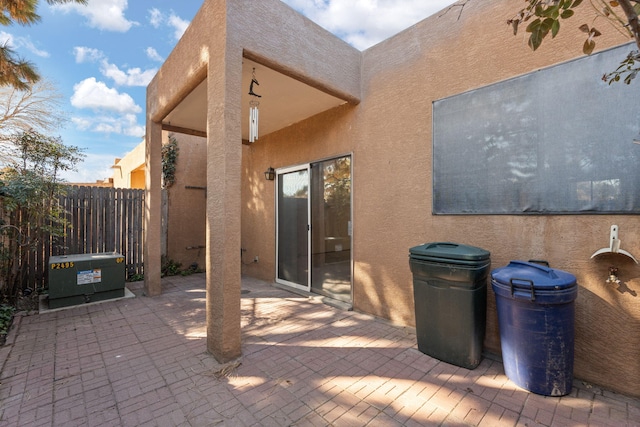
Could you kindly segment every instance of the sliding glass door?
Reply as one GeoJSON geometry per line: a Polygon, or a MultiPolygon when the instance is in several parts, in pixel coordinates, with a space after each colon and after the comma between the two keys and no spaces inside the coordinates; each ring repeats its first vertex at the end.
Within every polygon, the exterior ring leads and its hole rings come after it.
{"type": "Polygon", "coordinates": [[[310,222],[309,213],[309,167],[302,169],[287,169],[278,172],[277,179],[278,190],[277,197],[277,279],[281,282],[305,290],[309,290],[309,270],[310,266],[309,251],[309,226],[310,222]]]}
{"type": "Polygon", "coordinates": [[[351,158],[348,156],[312,164],[311,185],[311,258],[312,262],[311,275],[311,285],[312,291],[338,300],[350,302],[351,298],[351,158]]]}
{"type": "Polygon", "coordinates": [[[277,219],[277,281],[301,289],[309,291],[347,302],[351,302],[351,156],[346,156],[313,163],[301,167],[278,170],[277,219]]]}

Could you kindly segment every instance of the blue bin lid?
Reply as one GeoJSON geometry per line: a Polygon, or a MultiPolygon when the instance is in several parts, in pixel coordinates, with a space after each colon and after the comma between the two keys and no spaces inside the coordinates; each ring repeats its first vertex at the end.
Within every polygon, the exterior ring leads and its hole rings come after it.
{"type": "Polygon", "coordinates": [[[449,242],[432,242],[410,248],[410,255],[411,259],[427,261],[461,263],[475,263],[489,260],[490,256],[490,252],[477,247],[449,242]]]}
{"type": "Polygon", "coordinates": [[[502,285],[509,286],[513,283],[524,283],[522,282],[532,283],[533,288],[537,291],[557,291],[566,290],[577,286],[576,277],[568,272],[551,268],[537,263],[514,260],[506,266],[498,268],[492,271],[491,275],[492,281],[502,285]]]}

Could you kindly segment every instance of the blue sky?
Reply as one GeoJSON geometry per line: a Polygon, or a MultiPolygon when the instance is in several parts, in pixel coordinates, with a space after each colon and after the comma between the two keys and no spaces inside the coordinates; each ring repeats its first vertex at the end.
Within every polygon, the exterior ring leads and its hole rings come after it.
{"type": "MultiPolygon", "coordinates": [[[[13,26],[0,28],[0,42],[9,44],[19,55],[35,64],[43,77],[53,82],[62,95],[65,114],[68,118],[66,125],[59,133],[65,143],[83,148],[86,158],[76,172],[63,175],[69,182],[92,182],[110,177],[112,173],[110,167],[116,157],[122,157],[140,143],[144,135],[146,86],[173,48],[202,4],[203,0],[90,0],[87,6],[74,5],[52,6],[41,0],[38,11],[42,22],[30,27],[13,26]]],[[[290,6],[359,49],[364,49],[404,29],[452,4],[454,0],[282,0],[290,6]]]]}

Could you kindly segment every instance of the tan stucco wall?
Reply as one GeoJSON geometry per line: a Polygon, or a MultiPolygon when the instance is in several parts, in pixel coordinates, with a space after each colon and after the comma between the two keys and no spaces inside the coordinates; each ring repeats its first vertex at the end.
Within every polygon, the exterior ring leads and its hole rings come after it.
{"type": "MultiPolygon", "coordinates": [[[[583,34],[574,27],[587,20],[578,16],[564,26],[559,36],[534,53],[529,50],[523,36],[514,37],[504,22],[518,6],[507,0],[469,2],[459,19],[457,12],[430,18],[363,53],[362,76],[362,99],[360,105],[340,107],[265,137],[243,151],[242,240],[246,263],[258,254],[261,262],[242,266],[245,273],[268,280],[275,278],[275,252],[274,183],[265,181],[262,173],[270,166],[276,168],[314,161],[322,158],[353,152],[354,242],[354,308],[407,325],[414,325],[412,276],[408,264],[408,248],[429,241],[452,241],[483,247],[491,252],[493,268],[502,266],[514,259],[547,259],[554,268],[570,271],[577,276],[579,285],[576,314],[575,376],[637,396],[640,382],[640,365],[637,360],[640,337],[636,332],[640,323],[640,298],[629,292],[621,293],[605,281],[610,264],[619,266],[622,279],[631,290],[640,291],[640,268],[624,257],[611,256],[589,259],[595,250],[608,245],[609,225],[618,224],[627,250],[640,255],[640,232],[635,215],[530,216],[432,216],[431,127],[432,101],[571,59],[580,55],[583,34]]],[[[488,324],[486,346],[489,351],[500,352],[494,296],[489,284],[488,324]]],[[[624,42],[613,30],[598,40],[598,47],[603,48],[624,42]]]]}
{"type": "MultiPolygon", "coordinates": [[[[206,191],[206,139],[201,137],[179,134],[173,134],[178,143],[179,150],[176,165],[176,182],[167,189],[167,258],[182,264],[183,269],[189,268],[195,262],[199,268],[204,268],[205,264],[206,191]]],[[[165,140],[169,137],[163,131],[165,140]]]]}
{"type": "Polygon", "coordinates": [[[130,188],[141,189],[145,189],[145,169],[144,164],[137,169],[130,172],[130,178],[131,184],[130,188]]]}
{"type": "Polygon", "coordinates": [[[114,162],[112,179],[114,188],[126,188],[145,189],[144,177],[145,149],[144,141],[136,146],[133,150],[129,152],[122,158],[118,159],[114,162]],[[139,174],[141,170],[143,174],[139,174]]]}
{"type": "MultiPolygon", "coordinates": [[[[574,28],[589,19],[576,16],[573,25],[565,25],[559,36],[534,53],[529,50],[523,37],[513,37],[504,22],[509,16],[504,10],[515,9],[512,1],[468,2],[459,20],[456,14],[432,17],[400,35],[365,52],[361,129],[358,147],[355,151],[358,168],[354,172],[357,182],[367,182],[377,190],[358,193],[355,199],[355,240],[356,277],[354,302],[357,309],[377,314],[402,323],[413,323],[411,274],[407,266],[407,248],[428,241],[454,241],[478,246],[491,251],[493,267],[503,266],[513,259],[547,259],[554,268],[570,271],[577,276],[580,288],[576,306],[576,334],[575,373],[578,377],[637,395],[640,382],[640,363],[630,363],[640,345],[640,334],[629,334],[628,326],[640,324],[640,300],[631,293],[621,293],[605,282],[609,266],[613,263],[621,269],[622,278],[630,288],[640,290],[640,269],[627,257],[603,257],[595,260],[589,259],[592,253],[607,244],[610,224],[618,224],[623,231],[625,244],[632,253],[640,254],[640,232],[636,216],[430,216],[432,202],[431,143],[432,101],[539,69],[580,55],[584,35],[574,28]],[[392,172],[381,176],[380,170],[392,172]]],[[[489,289],[489,309],[486,345],[492,351],[499,351],[499,340],[493,292],[489,289]]],[[[597,41],[600,48],[623,41],[612,30],[597,41]]],[[[637,148],[630,143],[629,150],[637,148]]]]}

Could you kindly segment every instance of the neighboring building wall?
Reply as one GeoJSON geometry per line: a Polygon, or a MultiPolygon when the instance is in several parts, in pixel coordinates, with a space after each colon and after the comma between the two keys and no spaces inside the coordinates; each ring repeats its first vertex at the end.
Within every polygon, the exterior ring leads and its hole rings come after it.
{"type": "Polygon", "coordinates": [[[131,188],[141,189],[145,189],[145,169],[144,164],[137,169],[130,172],[130,182],[131,188]]]}
{"type": "Polygon", "coordinates": [[[135,147],[132,151],[128,153],[121,159],[116,159],[112,167],[113,171],[112,179],[115,188],[125,188],[144,189],[145,187],[144,181],[145,159],[145,150],[144,141],[135,147]],[[140,176],[142,177],[142,181],[140,180],[140,176]]]}
{"type": "Polygon", "coordinates": [[[100,187],[113,188],[113,179],[111,178],[107,178],[107,179],[90,183],[67,183],[68,185],[79,186],[100,187]]]}
{"type": "MultiPolygon", "coordinates": [[[[627,251],[640,255],[640,232],[635,215],[432,216],[432,101],[523,74],[579,56],[584,36],[576,27],[590,20],[590,15],[576,16],[566,23],[556,39],[547,41],[537,52],[530,52],[523,35],[513,36],[505,22],[519,6],[508,0],[468,2],[460,17],[456,8],[444,15],[437,14],[363,53],[362,104],[337,108],[272,134],[243,149],[242,246],[247,249],[245,262],[260,256],[260,263],[242,266],[245,273],[267,280],[275,278],[275,228],[274,183],[264,180],[263,172],[269,167],[279,168],[353,152],[354,308],[405,325],[414,325],[414,310],[412,278],[408,262],[409,247],[429,241],[451,241],[478,246],[491,251],[493,268],[505,265],[512,259],[547,259],[552,266],[576,274],[579,285],[576,319],[575,376],[637,397],[640,381],[640,365],[636,363],[640,337],[637,332],[640,320],[640,300],[631,292],[622,293],[605,281],[610,264],[619,266],[629,289],[640,289],[640,268],[631,261],[613,256],[591,259],[591,253],[607,244],[610,224],[619,224],[627,251]]],[[[494,295],[489,284],[488,323],[485,347],[494,353],[500,350],[494,295]]],[[[600,49],[627,41],[610,29],[597,40],[600,49]]],[[[629,150],[638,149],[630,142],[629,150]]]]}

